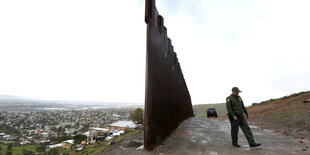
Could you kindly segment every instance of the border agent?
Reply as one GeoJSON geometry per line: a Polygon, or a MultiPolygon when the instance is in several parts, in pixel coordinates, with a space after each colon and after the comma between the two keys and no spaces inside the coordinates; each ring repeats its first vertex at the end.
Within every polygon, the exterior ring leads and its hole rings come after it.
{"type": "Polygon", "coordinates": [[[248,113],[246,109],[240,96],[238,95],[240,91],[238,87],[233,87],[232,90],[232,94],[226,98],[226,107],[228,112],[228,116],[231,124],[231,131],[232,145],[236,147],[240,147],[240,145],[238,143],[238,134],[239,126],[240,126],[248,142],[250,147],[257,147],[261,145],[260,143],[255,143],[253,135],[251,131],[243,114],[243,112],[245,113],[247,118],[248,118],[248,113]]]}

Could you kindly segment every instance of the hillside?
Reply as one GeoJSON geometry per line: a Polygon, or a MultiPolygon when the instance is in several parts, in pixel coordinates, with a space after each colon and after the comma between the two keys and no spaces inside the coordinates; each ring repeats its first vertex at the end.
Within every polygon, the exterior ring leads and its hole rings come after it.
{"type": "Polygon", "coordinates": [[[273,99],[259,103],[260,104],[255,104],[247,108],[250,117],[249,120],[250,124],[256,125],[263,129],[271,129],[284,135],[290,135],[303,138],[310,138],[310,120],[309,122],[310,114],[310,103],[305,100],[310,100],[310,92],[300,92],[292,95],[283,97],[278,99],[273,99]]]}
{"type": "Polygon", "coordinates": [[[218,116],[218,117],[223,116],[227,114],[226,105],[225,103],[220,103],[216,104],[205,104],[193,105],[193,111],[195,112],[197,111],[198,113],[198,117],[203,118],[207,117],[206,112],[208,108],[215,108],[217,112],[218,116]]]}
{"type": "MultiPolygon", "coordinates": [[[[101,154],[108,155],[218,155],[216,154],[223,155],[271,155],[286,154],[292,155],[294,154],[299,155],[310,154],[309,144],[310,146],[310,141],[306,139],[302,140],[299,138],[290,137],[259,129],[260,128],[252,128],[252,131],[255,136],[255,140],[256,140],[264,145],[258,148],[249,148],[247,140],[243,134],[239,134],[240,141],[239,139],[240,148],[236,148],[231,145],[230,124],[227,120],[199,118],[195,117],[186,120],[182,123],[180,125],[170,137],[163,143],[150,152],[145,150],[136,149],[143,143],[143,132],[125,138],[117,142],[113,145],[101,152],[101,154]]],[[[85,155],[90,152],[85,151],[85,155]]]]}
{"type": "Polygon", "coordinates": [[[100,148],[94,148],[90,147],[83,152],[86,154],[90,152],[97,153],[101,153],[110,155],[119,154],[143,154],[147,155],[154,154],[217,154],[309,154],[309,144],[310,126],[309,117],[310,111],[309,107],[310,103],[304,103],[305,100],[310,99],[310,92],[303,92],[277,99],[273,99],[256,104],[247,108],[249,113],[249,124],[257,126],[260,128],[253,127],[252,131],[257,141],[263,144],[263,147],[256,149],[249,149],[247,142],[243,134],[240,135],[240,141],[241,149],[236,149],[230,145],[230,122],[222,119],[227,119],[225,103],[219,104],[213,104],[193,105],[193,110],[197,111],[199,118],[195,117],[184,121],[172,135],[161,145],[157,147],[151,152],[137,149],[142,144],[143,138],[143,132],[141,132],[118,141],[113,145],[103,151],[93,151],[100,148]],[[206,115],[206,109],[215,107],[220,117],[217,119],[205,119],[206,115]],[[271,129],[274,131],[283,133],[283,135],[274,133],[265,129],[271,129]],[[292,135],[296,137],[287,136],[289,135],[292,135]]]}

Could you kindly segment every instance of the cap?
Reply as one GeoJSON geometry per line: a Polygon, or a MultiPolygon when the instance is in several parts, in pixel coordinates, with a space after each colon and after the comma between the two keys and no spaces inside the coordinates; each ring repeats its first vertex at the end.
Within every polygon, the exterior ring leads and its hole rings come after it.
{"type": "Polygon", "coordinates": [[[233,87],[232,90],[234,92],[243,92],[241,91],[240,91],[238,87],[233,87]]]}

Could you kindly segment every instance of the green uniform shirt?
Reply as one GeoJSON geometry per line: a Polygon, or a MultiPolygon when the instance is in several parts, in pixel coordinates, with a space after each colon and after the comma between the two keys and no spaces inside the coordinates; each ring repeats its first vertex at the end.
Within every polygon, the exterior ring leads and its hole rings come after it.
{"type": "Polygon", "coordinates": [[[240,96],[235,96],[231,94],[231,95],[226,98],[226,106],[228,113],[228,115],[232,117],[237,116],[243,116],[243,111],[246,115],[248,114],[246,108],[245,108],[242,100],[240,96]]]}

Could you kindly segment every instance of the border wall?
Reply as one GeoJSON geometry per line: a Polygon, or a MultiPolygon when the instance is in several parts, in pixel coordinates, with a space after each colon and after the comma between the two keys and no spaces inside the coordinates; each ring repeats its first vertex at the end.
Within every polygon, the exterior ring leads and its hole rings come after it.
{"type": "Polygon", "coordinates": [[[155,5],[155,0],[146,0],[145,17],[145,21],[147,25],[147,36],[146,71],[146,81],[145,104],[144,129],[144,148],[150,151],[169,137],[182,122],[186,119],[194,116],[191,102],[191,98],[176,54],[170,40],[167,36],[167,29],[164,25],[164,21],[163,17],[159,15],[155,5]]]}

